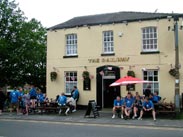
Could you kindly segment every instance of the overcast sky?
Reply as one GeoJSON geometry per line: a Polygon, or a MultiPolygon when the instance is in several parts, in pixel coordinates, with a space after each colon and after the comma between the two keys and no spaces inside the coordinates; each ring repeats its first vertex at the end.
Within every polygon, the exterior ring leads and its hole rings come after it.
{"type": "Polygon", "coordinates": [[[105,13],[117,12],[122,11],[154,12],[156,11],[160,13],[183,13],[183,0],[15,0],[15,2],[20,4],[19,5],[20,9],[24,12],[26,17],[30,18],[35,18],[42,23],[44,27],[50,27],[66,21],[74,17],[87,15],[91,15],[105,13]]]}

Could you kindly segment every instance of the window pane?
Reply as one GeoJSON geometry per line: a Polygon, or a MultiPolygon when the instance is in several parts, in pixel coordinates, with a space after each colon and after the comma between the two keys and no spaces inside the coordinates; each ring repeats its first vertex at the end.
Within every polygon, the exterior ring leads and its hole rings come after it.
{"type": "Polygon", "coordinates": [[[65,92],[67,93],[71,93],[72,90],[74,86],[77,86],[77,72],[65,72],[65,92]]]}
{"type": "MultiPolygon", "coordinates": [[[[144,80],[148,80],[151,81],[151,91],[153,94],[154,91],[158,91],[159,93],[159,86],[158,75],[158,71],[156,70],[148,70],[143,72],[144,76],[143,75],[144,80]]],[[[146,83],[144,84],[143,85],[143,90],[145,90],[148,84],[149,85],[149,83],[147,84],[148,83],[146,83]]]]}
{"type": "Polygon", "coordinates": [[[66,36],[66,55],[77,55],[77,35],[75,34],[70,34],[66,36]]]}
{"type": "Polygon", "coordinates": [[[114,38],[113,35],[113,31],[104,31],[103,34],[103,52],[106,53],[112,53],[114,50],[113,42],[114,38]]]}
{"type": "Polygon", "coordinates": [[[156,32],[157,28],[155,27],[145,27],[147,28],[143,28],[142,31],[142,45],[143,51],[152,51],[157,50],[157,34],[156,32]]]}

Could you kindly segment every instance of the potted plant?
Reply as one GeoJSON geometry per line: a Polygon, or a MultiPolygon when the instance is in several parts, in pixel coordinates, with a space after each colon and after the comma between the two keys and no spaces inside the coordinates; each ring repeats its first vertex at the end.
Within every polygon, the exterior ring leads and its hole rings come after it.
{"type": "Polygon", "coordinates": [[[57,72],[53,72],[55,71],[51,72],[50,71],[50,75],[51,81],[55,81],[57,77],[57,72]]]}
{"type": "Polygon", "coordinates": [[[84,79],[89,79],[90,77],[90,75],[88,71],[83,71],[82,76],[84,79]]]}
{"type": "Polygon", "coordinates": [[[169,70],[169,74],[175,77],[177,73],[176,69],[174,68],[173,68],[169,70]]]}
{"type": "Polygon", "coordinates": [[[127,75],[128,76],[136,77],[135,76],[135,72],[131,70],[128,70],[127,75]]]}

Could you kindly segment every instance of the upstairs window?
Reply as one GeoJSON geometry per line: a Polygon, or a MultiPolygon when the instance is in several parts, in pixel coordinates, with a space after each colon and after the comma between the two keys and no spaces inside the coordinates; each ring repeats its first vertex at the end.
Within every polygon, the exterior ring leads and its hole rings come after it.
{"type": "Polygon", "coordinates": [[[146,28],[142,28],[142,51],[145,52],[157,51],[158,50],[157,47],[157,28],[155,27],[144,27],[146,28]]]}
{"type": "Polygon", "coordinates": [[[104,31],[103,34],[103,53],[106,54],[114,53],[114,42],[113,44],[114,40],[113,35],[113,31],[104,31]]]}
{"type": "Polygon", "coordinates": [[[72,56],[77,55],[77,35],[75,34],[69,34],[67,35],[66,36],[66,56],[72,56]]]}

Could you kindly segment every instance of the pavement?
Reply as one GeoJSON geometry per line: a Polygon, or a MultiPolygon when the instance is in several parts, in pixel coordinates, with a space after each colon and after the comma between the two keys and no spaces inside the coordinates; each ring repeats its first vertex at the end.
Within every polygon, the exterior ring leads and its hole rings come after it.
{"type": "Polygon", "coordinates": [[[121,125],[134,126],[153,127],[177,128],[183,128],[183,120],[175,119],[170,119],[169,117],[161,118],[157,117],[157,119],[155,123],[152,118],[153,117],[146,117],[141,120],[134,119],[136,120],[129,119],[127,120],[121,119],[116,116],[116,118],[112,119],[112,113],[109,111],[99,111],[100,116],[96,118],[95,119],[91,113],[90,117],[85,117],[86,110],[77,110],[76,112],[72,113],[71,113],[67,116],[55,114],[31,114],[27,116],[25,115],[16,115],[16,113],[13,113],[11,114],[7,112],[5,112],[1,115],[0,116],[0,121],[1,119],[6,120],[18,120],[37,121],[44,121],[53,122],[76,123],[81,123],[105,125],[121,125]]]}

